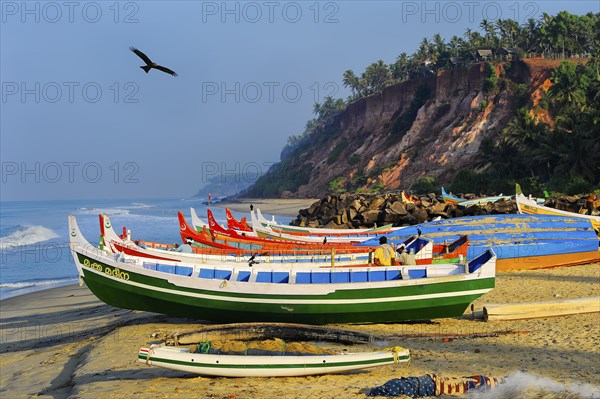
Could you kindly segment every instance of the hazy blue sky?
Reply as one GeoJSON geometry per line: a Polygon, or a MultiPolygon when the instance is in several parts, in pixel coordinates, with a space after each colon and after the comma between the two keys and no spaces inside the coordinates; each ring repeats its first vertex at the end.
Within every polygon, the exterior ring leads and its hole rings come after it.
{"type": "Polygon", "coordinates": [[[2,85],[0,120],[0,155],[2,166],[0,200],[34,199],[156,197],[187,197],[194,194],[206,179],[219,173],[264,171],[278,156],[289,135],[301,133],[315,103],[327,95],[345,98],[349,93],[341,86],[342,73],[349,68],[360,74],[368,64],[380,59],[391,64],[400,52],[413,53],[422,37],[462,35],[467,27],[477,29],[481,19],[514,18],[521,22],[546,12],[554,14],[564,8],[573,13],[600,12],[600,1],[491,2],[483,1],[430,2],[416,1],[258,1],[254,2],[190,1],[1,1],[0,78],[2,85]],[[175,78],[155,70],[146,75],[139,67],[143,62],[127,49],[133,45],[180,75],[175,78]]]}

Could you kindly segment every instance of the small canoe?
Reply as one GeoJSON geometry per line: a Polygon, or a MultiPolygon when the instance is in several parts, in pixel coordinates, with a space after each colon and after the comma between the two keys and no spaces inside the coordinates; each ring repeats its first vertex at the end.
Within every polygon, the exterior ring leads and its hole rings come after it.
{"type": "Polygon", "coordinates": [[[397,363],[407,363],[410,359],[410,354],[408,350],[397,346],[391,350],[365,353],[348,353],[337,355],[320,354],[316,355],[274,355],[270,356],[209,354],[191,352],[189,348],[153,345],[149,348],[141,348],[138,353],[138,361],[153,366],[208,376],[233,377],[288,377],[338,373],[397,363]]]}

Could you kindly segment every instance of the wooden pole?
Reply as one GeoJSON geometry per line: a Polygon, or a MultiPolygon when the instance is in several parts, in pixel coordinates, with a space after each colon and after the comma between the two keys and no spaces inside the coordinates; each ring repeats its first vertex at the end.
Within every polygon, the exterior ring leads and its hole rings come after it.
{"type": "Polygon", "coordinates": [[[488,304],[483,306],[483,316],[485,321],[506,320],[513,320],[550,317],[561,316],[575,314],[600,312],[600,296],[595,297],[568,299],[553,301],[525,303],[511,304],[488,304]]]}

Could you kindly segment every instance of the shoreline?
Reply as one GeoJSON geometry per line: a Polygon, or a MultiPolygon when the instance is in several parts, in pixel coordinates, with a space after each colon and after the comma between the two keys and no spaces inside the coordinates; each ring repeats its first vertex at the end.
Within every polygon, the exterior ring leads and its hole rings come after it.
{"type": "Polygon", "coordinates": [[[250,209],[250,205],[252,205],[256,208],[260,209],[265,216],[270,215],[296,217],[301,209],[307,208],[319,199],[244,199],[246,198],[215,203],[214,206],[222,208],[228,208],[233,211],[243,213],[245,217],[250,209]]]}
{"type": "MultiPolygon", "coordinates": [[[[100,302],[85,286],[69,285],[9,298],[0,302],[0,364],[2,368],[0,379],[0,391],[12,397],[72,397],[85,398],[108,397],[196,397],[200,391],[206,397],[246,399],[261,397],[298,398],[366,398],[359,390],[380,385],[392,378],[433,373],[443,376],[485,375],[503,377],[520,370],[531,374],[544,376],[563,384],[591,384],[600,390],[600,313],[528,320],[483,322],[464,319],[438,319],[425,323],[370,324],[366,325],[329,325],[333,327],[385,336],[385,347],[399,345],[411,350],[412,361],[409,367],[398,365],[383,366],[359,372],[309,377],[271,378],[210,378],[148,366],[137,362],[137,352],[140,347],[157,342],[154,334],[162,332],[174,333],[207,323],[144,312],[113,308],[100,302]],[[430,334],[459,335],[453,338],[434,337],[430,334]]],[[[518,303],[577,297],[600,297],[600,263],[560,268],[499,273],[495,289],[474,302],[476,309],[487,303],[518,303]]],[[[380,346],[371,343],[362,345],[360,350],[381,350],[380,346]]]]}

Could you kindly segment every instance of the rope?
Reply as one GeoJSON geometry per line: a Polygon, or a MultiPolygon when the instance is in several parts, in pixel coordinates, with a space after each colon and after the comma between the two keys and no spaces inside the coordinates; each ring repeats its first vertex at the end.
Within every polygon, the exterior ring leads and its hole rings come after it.
{"type": "MultiPolygon", "coordinates": [[[[393,356],[394,364],[398,364],[399,363],[399,359],[400,353],[405,351],[406,349],[400,346],[395,346],[389,349],[392,352],[393,356]]],[[[410,363],[410,358],[409,361],[410,363]]]]}
{"type": "Polygon", "coordinates": [[[200,343],[197,349],[198,353],[207,354],[208,354],[209,351],[211,347],[211,343],[207,341],[205,341],[200,343]]]}
{"type": "Polygon", "coordinates": [[[149,363],[151,355],[152,355],[156,347],[154,346],[152,346],[148,352],[146,358],[146,365],[150,365],[149,363]]]}

